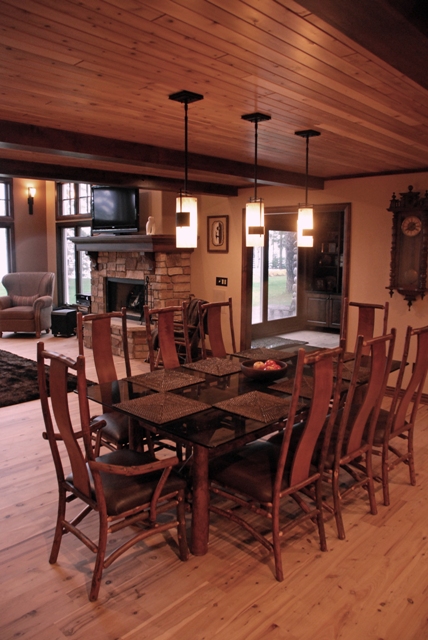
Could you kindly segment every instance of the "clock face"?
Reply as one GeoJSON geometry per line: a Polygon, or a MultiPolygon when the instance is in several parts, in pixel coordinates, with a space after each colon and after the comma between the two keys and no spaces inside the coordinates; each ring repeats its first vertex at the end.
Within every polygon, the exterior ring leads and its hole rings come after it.
{"type": "Polygon", "coordinates": [[[407,236],[415,236],[419,234],[422,228],[422,223],[419,217],[415,216],[408,216],[402,221],[401,228],[403,233],[407,236]]]}

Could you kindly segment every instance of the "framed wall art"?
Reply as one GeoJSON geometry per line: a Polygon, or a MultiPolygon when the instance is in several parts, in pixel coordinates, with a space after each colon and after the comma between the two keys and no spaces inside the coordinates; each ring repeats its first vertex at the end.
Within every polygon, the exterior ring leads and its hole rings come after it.
{"type": "Polygon", "coordinates": [[[223,216],[207,216],[207,248],[208,252],[228,253],[229,247],[229,228],[228,230],[229,222],[229,218],[228,214],[223,216]]]}

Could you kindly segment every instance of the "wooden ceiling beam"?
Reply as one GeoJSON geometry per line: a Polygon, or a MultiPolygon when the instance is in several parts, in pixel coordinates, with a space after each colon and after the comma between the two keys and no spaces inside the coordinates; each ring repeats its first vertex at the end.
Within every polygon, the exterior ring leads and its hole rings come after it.
{"type": "MultiPolygon", "coordinates": [[[[29,162],[0,158],[0,177],[18,177],[48,180],[80,182],[118,186],[131,186],[149,190],[173,191],[178,192],[183,185],[183,180],[153,176],[144,176],[140,174],[111,171],[55,164],[29,162]]],[[[190,181],[188,183],[189,191],[195,194],[233,197],[238,195],[238,189],[233,186],[206,182],[190,181]]]]}
{"type": "MultiPolygon", "coordinates": [[[[143,173],[144,166],[160,170],[181,170],[184,166],[184,152],[166,148],[98,136],[4,120],[0,120],[0,148],[47,153],[65,157],[79,158],[94,161],[107,161],[125,165],[129,164],[141,166],[143,173]]],[[[201,154],[188,153],[188,170],[197,170],[219,175],[225,175],[252,180],[254,176],[254,165],[247,163],[213,157],[201,154]]],[[[261,184],[281,185],[305,187],[305,178],[304,174],[259,165],[257,170],[258,180],[261,184]]],[[[324,189],[324,179],[312,176],[308,176],[308,187],[312,189],[324,189]]]]}

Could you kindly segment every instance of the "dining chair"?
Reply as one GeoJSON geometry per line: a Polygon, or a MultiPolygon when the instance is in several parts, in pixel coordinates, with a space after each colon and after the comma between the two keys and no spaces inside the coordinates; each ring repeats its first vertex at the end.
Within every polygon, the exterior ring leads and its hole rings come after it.
{"type": "Polygon", "coordinates": [[[57,562],[63,534],[72,533],[96,555],[89,597],[89,601],[95,601],[98,597],[103,570],[111,565],[119,556],[140,541],[173,528],[177,529],[180,560],[187,560],[189,556],[186,536],[184,502],[186,483],[173,469],[179,460],[174,456],[155,461],[150,454],[127,449],[119,449],[100,456],[96,455],[91,434],[89,410],[86,392],[85,359],[79,355],[76,360],[45,350],[43,341],[37,344],[38,378],[43,417],[56,472],[59,496],[56,527],[49,561],[51,565],[57,562]],[[76,372],[80,414],[80,431],[76,432],[70,413],[67,385],[67,376],[70,371],[76,372]],[[107,539],[109,533],[113,534],[129,526],[133,528],[132,536],[118,545],[107,555],[107,539]],[[94,540],[79,525],[92,512],[98,513],[98,535],[94,540]],[[76,500],[83,502],[83,509],[69,520],[66,515],[67,504],[76,500]],[[65,464],[72,469],[66,474],[63,466],[64,454],[61,442],[69,458],[65,464]],[[165,513],[173,508],[176,512],[176,516],[166,521],[165,513]],[[49,384],[50,404],[49,399],[45,364],[49,365],[49,384]]]}
{"type": "Polygon", "coordinates": [[[342,514],[343,498],[349,494],[355,495],[355,490],[359,487],[363,487],[367,490],[370,506],[370,512],[375,516],[377,512],[372,463],[372,452],[374,432],[391,367],[396,335],[396,330],[392,329],[390,334],[366,340],[362,336],[358,336],[353,370],[345,400],[339,411],[332,435],[326,468],[330,471],[329,479],[331,479],[335,518],[339,540],[346,538],[342,514]],[[364,386],[363,393],[356,393],[360,386],[364,386]],[[368,349],[369,356],[364,355],[368,349]],[[346,478],[342,475],[346,472],[346,478]]]}
{"type": "Polygon", "coordinates": [[[415,486],[416,482],[414,459],[414,428],[428,368],[428,326],[415,329],[409,326],[406,332],[403,354],[397,380],[389,410],[381,408],[375,427],[373,445],[373,454],[382,456],[382,477],[383,499],[385,505],[389,506],[390,502],[389,487],[389,472],[400,463],[408,464],[411,485],[415,486]],[[407,369],[409,352],[411,347],[416,348],[416,355],[409,381],[403,389],[403,380],[407,369]],[[407,444],[405,452],[398,447],[400,440],[404,440],[407,444]],[[391,461],[390,454],[394,454],[391,461]]]}
{"type": "Polygon", "coordinates": [[[285,532],[297,524],[309,519],[317,522],[321,550],[327,550],[323,516],[322,481],[325,461],[330,435],[339,405],[342,359],[343,349],[338,348],[308,354],[301,348],[298,353],[293,392],[285,402],[289,405],[288,418],[278,425],[280,430],[276,440],[260,440],[246,445],[237,450],[213,460],[210,465],[211,492],[218,498],[232,501],[234,507],[219,506],[212,501],[209,510],[238,524],[248,531],[274,555],[276,580],[283,581],[283,573],[280,544],[285,532]],[[303,377],[310,371],[313,376],[313,393],[309,408],[304,417],[298,413],[302,406],[300,395],[303,377]],[[236,509],[236,504],[270,521],[272,540],[265,535],[236,509]],[[292,497],[303,512],[299,515],[293,512],[288,523],[280,525],[280,509],[283,498],[292,497]],[[316,465],[312,465],[313,453],[322,433],[321,453],[316,465]],[[338,377],[334,378],[334,359],[338,360],[338,377]]]}
{"type": "MultiPolygon", "coordinates": [[[[122,340],[121,349],[124,358],[127,377],[131,376],[131,368],[128,348],[126,311],[124,307],[119,311],[97,314],[87,314],[77,313],[77,331],[79,355],[84,356],[84,328],[91,325],[91,341],[93,357],[99,384],[114,382],[118,379],[113,355],[112,338],[112,323],[116,318],[121,324],[121,330],[122,340]]],[[[103,406],[103,413],[92,418],[92,420],[103,420],[106,424],[98,434],[99,445],[112,449],[128,446],[130,435],[132,440],[132,425],[129,418],[123,414],[103,406]]]]}
{"type": "Polygon", "coordinates": [[[232,302],[232,297],[227,300],[229,301],[200,303],[199,308],[199,329],[201,340],[202,357],[207,358],[208,351],[207,348],[207,334],[209,338],[210,355],[214,357],[223,357],[227,355],[223,337],[222,324],[222,310],[226,309],[228,312],[232,353],[236,353],[236,347],[233,321],[232,302]]]}
{"type": "Polygon", "coordinates": [[[179,367],[183,360],[188,363],[192,361],[191,355],[188,324],[187,323],[187,310],[188,302],[184,301],[181,305],[155,308],[151,308],[147,305],[144,306],[144,314],[146,330],[146,336],[149,352],[149,360],[151,372],[161,367],[168,369],[179,367]]]}
{"type": "MultiPolygon", "coordinates": [[[[362,335],[365,341],[374,337],[375,333],[376,317],[380,316],[382,331],[381,335],[386,335],[389,310],[389,302],[385,302],[385,305],[377,304],[365,303],[348,301],[346,297],[343,302],[341,323],[340,330],[340,338],[346,346],[348,335],[349,307],[354,307],[358,309],[358,320],[356,336],[358,341],[358,336],[362,335]],[[376,314],[377,311],[384,312],[376,314]]],[[[370,348],[364,347],[363,355],[368,355],[370,348]]]]}

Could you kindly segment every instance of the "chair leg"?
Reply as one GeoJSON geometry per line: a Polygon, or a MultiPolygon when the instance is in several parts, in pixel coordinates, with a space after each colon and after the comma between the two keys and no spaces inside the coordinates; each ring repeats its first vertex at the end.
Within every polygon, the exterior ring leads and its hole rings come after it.
{"type": "Polygon", "coordinates": [[[370,506],[370,511],[372,515],[377,515],[377,505],[375,496],[373,475],[372,464],[372,452],[367,450],[366,455],[366,461],[367,483],[367,489],[369,498],[370,506]]]}
{"type": "Polygon", "coordinates": [[[407,451],[408,449],[408,460],[410,480],[411,485],[414,486],[416,485],[416,476],[415,471],[414,458],[413,439],[414,431],[413,426],[408,432],[407,451]]]}
{"type": "Polygon", "coordinates": [[[389,456],[388,445],[384,443],[382,450],[382,479],[383,497],[383,501],[385,506],[390,506],[389,483],[389,456]]]}
{"type": "Polygon", "coordinates": [[[323,513],[322,487],[322,477],[317,482],[315,488],[315,492],[317,512],[317,522],[320,541],[320,548],[323,552],[327,551],[327,546],[323,513]]]}
{"type": "Polygon", "coordinates": [[[53,543],[49,559],[49,564],[55,564],[57,560],[64,531],[63,524],[62,524],[65,518],[66,508],[66,492],[60,487],[59,494],[57,519],[53,543]]]}
{"type": "Polygon", "coordinates": [[[279,505],[273,507],[272,512],[272,520],[273,550],[275,566],[275,576],[277,581],[282,582],[284,578],[283,577],[283,572],[281,550],[281,543],[279,523],[279,505]]]}
{"type": "Polygon", "coordinates": [[[104,566],[104,560],[106,551],[107,539],[107,521],[100,512],[99,531],[99,537],[97,555],[93,575],[89,599],[92,602],[97,600],[101,583],[101,579],[104,566]]]}
{"type": "Polygon", "coordinates": [[[338,534],[338,538],[342,540],[345,539],[345,533],[342,516],[341,509],[341,499],[339,483],[339,469],[334,468],[332,476],[332,489],[334,505],[334,511],[337,529],[338,534]]]}

